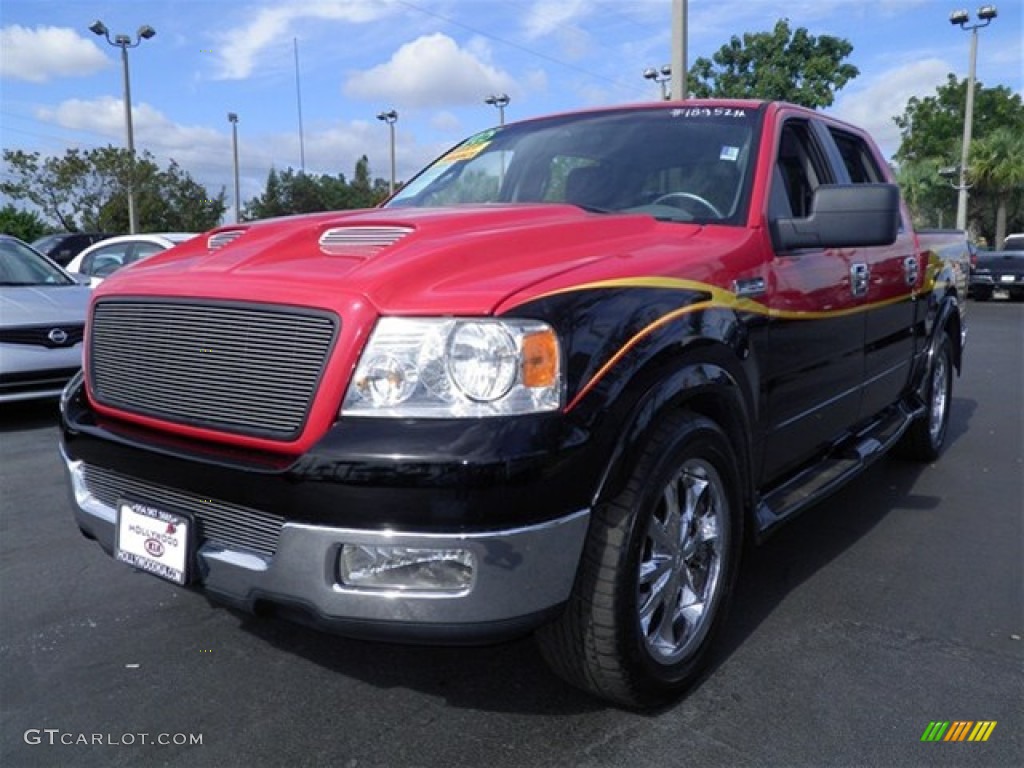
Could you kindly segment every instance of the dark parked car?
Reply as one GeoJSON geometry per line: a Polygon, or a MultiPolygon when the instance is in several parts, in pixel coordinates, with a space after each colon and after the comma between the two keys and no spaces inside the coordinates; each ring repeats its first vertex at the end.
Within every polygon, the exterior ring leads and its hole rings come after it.
{"type": "Polygon", "coordinates": [[[971,274],[969,292],[972,297],[979,300],[987,300],[1002,293],[1006,294],[1012,299],[1024,299],[1024,249],[1015,251],[983,251],[979,253],[977,263],[971,274]]]}
{"type": "Polygon", "coordinates": [[[75,256],[88,246],[111,237],[113,233],[58,233],[46,235],[34,241],[31,246],[62,266],[66,266],[75,256]]]}

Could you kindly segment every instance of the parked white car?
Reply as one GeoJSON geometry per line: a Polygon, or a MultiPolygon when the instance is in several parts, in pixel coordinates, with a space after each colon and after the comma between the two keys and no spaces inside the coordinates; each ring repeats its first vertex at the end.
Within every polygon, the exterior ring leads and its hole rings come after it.
{"type": "Polygon", "coordinates": [[[67,266],[67,270],[73,273],[88,276],[93,287],[99,284],[103,279],[122,267],[169,249],[196,236],[196,233],[170,232],[115,236],[89,246],[76,256],[67,266]]]}
{"type": "Polygon", "coordinates": [[[91,293],[88,287],[79,283],[53,262],[17,238],[0,234],[0,403],[58,396],[66,383],[82,365],[82,343],[86,313],[91,293]]]}

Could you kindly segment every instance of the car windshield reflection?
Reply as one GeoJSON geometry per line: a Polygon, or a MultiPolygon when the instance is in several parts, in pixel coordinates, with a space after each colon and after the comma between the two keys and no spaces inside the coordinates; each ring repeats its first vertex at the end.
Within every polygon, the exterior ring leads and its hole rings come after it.
{"type": "Polygon", "coordinates": [[[571,204],[591,212],[647,214],[663,220],[742,225],[747,205],[760,110],[749,108],[682,109],[675,106],[639,110],[608,111],[556,117],[495,128],[473,136],[434,162],[399,191],[386,207],[432,207],[473,204],[548,203],[571,204]]]}
{"type": "Polygon", "coordinates": [[[13,239],[1,238],[0,243],[0,286],[58,286],[75,285],[74,280],[31,248],[13,239]]]}

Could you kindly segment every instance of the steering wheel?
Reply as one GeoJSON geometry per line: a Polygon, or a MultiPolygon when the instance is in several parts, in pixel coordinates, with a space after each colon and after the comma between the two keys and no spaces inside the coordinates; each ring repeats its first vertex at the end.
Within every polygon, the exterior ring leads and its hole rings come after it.
{"type": "Polygon", "coordinates": [[[685,200],[694,202],[699,204],[709,211],[717,218],[721,219],[726,218],[713,204],[701,196],[687,192],[671,192],[663,195],[655,199],[651,204],[656,205],[666,203],[673,204],[675,207],[684,208],[677,202],[685,200]]]}

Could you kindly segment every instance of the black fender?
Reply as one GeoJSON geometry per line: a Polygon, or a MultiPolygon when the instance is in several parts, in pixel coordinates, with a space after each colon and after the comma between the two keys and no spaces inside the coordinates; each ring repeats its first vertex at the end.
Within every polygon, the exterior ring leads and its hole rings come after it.
{"type": "Polygon", "coordinates": [[[940,300],[927,329],[927,335],[923,352],[918,356],[913,375],[911,390],[917,399],[923,400],[926,394],[927,380],[927,372],[931,370],[932,362],[943,336],[948,335],[950,339],[954,367],[958,375],[962,372],[963,349],[966,336],[966,329],[962,320],[962,314],[959,300],[955,293],[948,293],[940,300]]]}
{"type": "Polygon", "coordinates": [[[727,433],[734,450],[741,479],[739,494],[745,510],[750,511],[754,497],[753,478],[754,456],[757,442],[755,432],[755,398],[741,366],[731,349],[714,343],[690,349],[674,360],[675,365],[667,371],[662,364],[660,375],[643,378],[653,382],[639,398],[621,424],[621,431],[599,481],[592,501],[595,505],[620,493],[628,479],[632,465],[661,416],[668,411],[684,409],[706,416],[717,423],[727,433]]]}

